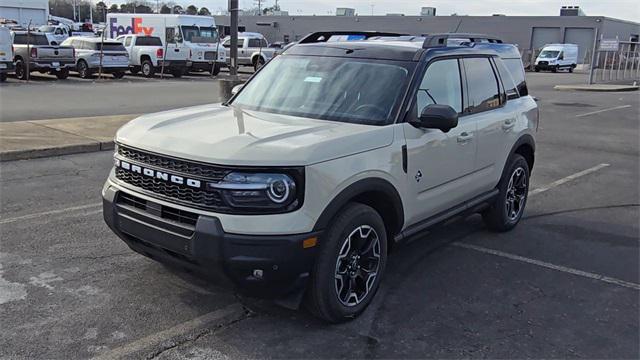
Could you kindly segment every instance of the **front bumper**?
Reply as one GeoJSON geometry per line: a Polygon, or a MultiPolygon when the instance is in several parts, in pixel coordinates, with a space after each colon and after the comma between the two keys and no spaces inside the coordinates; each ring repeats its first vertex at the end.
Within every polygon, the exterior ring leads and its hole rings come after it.
{"type": "Polygon", "coordinates": [[[125,192],[107,184],[103,192],[103,215],[106,223],[132,250],[158,261],[180,267],[206,275],[216,280],[219,284],[234,288],[248,295],[271,298],[279,298],[298,293],[304,289],[313,265],[317,250],[315,246],[304,249],[303,241],[313,237],[318,237],[320,233],[312,233],[292,235],[244,235],[225,233],[219,219],[212,216],[204,216],[175,209],[136,197],[135,193],[125,192]]]}

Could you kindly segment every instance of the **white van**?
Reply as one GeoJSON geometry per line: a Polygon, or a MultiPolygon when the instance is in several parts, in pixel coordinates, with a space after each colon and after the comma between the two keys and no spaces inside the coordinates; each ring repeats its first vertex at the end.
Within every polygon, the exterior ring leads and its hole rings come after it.
{"type": "Polygon", "coordinates": [[[535,71],[538,72],[541,70],[551,70],[552,72],[556,72],[561,69],[568,69],[569,72],[573,72],[573,69],[577,66],[578,56],[578,45],[574,44],[546,44],[536,59],[535,64],[535,71]]]}
{"type": "Polygon", "coordinates": [[[13,45],[12,37],[9,28],[5,27],[0,27],[0,81],[3,82],[6,80],[8,72],[14,72],[14,64],[13,60],[14,56],[13,45]]]}
{"type": "Polygon", "coordinates": [[[107,37],[112,38],[127,34],[147,35],[160,37],[166,47],[167,39],[172,46],[172,51],[185,51],[189,54],[190,70],[195,71],[211,71],[215,76],[226,62],[224,49],[220,46],[218,34],[213,16],[202,16],[175,14],[129,14],[115,13],[108,14],[106,31],[107,37]]]}

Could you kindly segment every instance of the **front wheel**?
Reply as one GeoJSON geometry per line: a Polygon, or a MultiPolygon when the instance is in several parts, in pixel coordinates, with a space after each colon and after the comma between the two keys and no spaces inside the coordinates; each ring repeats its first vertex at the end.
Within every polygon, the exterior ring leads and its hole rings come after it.
{"type": "Polygon", "coordinates": [[[265,59],[260,56],[253,62],[254,67],[254,71],[256,71],[262,67],[265,63],[265,59]]]}
{"type": "Polygon", "coordinates": [[[7,74],[5,73],[0,73],[0,82],[5,82],[7,78],[7,74]]]}
{"type": "Polygon", "coordinates": [[[387,238],[384,222],[380,215],[371,207],[357,203],[351,203],[346,206],[334,219],[322,238],[322,243],[312,275],[306,303],[313,314],[329,322],[336,323],[347,321],[356,317],[365,310],[372,300],[379,287],[385,267],[387,256],[387,238]]]}
{"type": "Polygon", "coordinates": [[[482,213],[484,221],[488,228],[494,231],[503,232],[513,229],[519,222],[523,214],[528,197],[530,170],[527,162],[524,157],[518,154],[514,154],[510,158],[498,186],[499,193],[491,207],[482,213]]]}
{"type": "Polygon", "coordinates": [[[89,68],[87,64],[84,60],[80,60],[77,64],[76,69],[77,67],[77,71],[81,78],[86,79],[91,77],[92,76],[92,72],[89,68]]]}

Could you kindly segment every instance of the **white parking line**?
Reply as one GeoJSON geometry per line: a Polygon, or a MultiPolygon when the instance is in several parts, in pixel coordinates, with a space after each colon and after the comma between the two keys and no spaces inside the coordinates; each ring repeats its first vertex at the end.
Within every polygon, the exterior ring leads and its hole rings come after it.
{"type": "MultiPolygon", "coordinates": [[[[0,224],[4,224],[13,222],[18,221],[22,221],[44,216],[54,215],[62,213],[70,212],[80,210],[88,209],[97,207],[102,205],[102,203],[97,203],[93,204],[90,204],[78,206],[71,207],[60,209],[47,211],[9,218],[0,219],[0,224]]],[[[94,213],[96,212],[84,213],[87,214],[94,213]]]]}
{"type": "Polygon", "coordinates": [[[601,113],[603,112],[621,109],[628,108],[632,106],[630,105],[621,105],[623,106],[618,106],[610,108],[599,110],[587,113],[576,115],[576,117],[581,117],[588,116],[601,113]]]}
{"type": "Polygon", "coordinates": [[[550,269],[583,277],[600,281],[620,286],[637,290],[640,290],[640,284],[625,281],[598,274],[575,269],[546,262],[525,257],[483,247],[465,243],[455,242],[450,245],[458,247],[472,250],[517,261],[523,262],[550,269]]]}
{"type": "Polygon", "coordinates": [[[130,358],[138,352],[149,349],[175,337],[187,334],[200,328],[207,327],[212,328],[227,325],[241,319],[245,316],[245,311],[241,304],[234,303],[225,307],[203,315],[160,332],[154,333],[125,345],[111,350],[99,355],[92,359],[119,359],[130,358]]]}
{"type": "Polygon", "coordinates": [[[606,167],[610,166],[610,164],[603,163],[588,169],[579,172],[555,181],[547,185],[534,189],[529,192],[529,196],[535,195],[544,192],[578,178],[589,174],[599,170],[606,167]]]}

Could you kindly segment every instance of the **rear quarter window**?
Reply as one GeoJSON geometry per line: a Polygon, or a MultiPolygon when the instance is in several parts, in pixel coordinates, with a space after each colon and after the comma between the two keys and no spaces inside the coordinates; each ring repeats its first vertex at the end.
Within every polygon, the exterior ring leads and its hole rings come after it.
{"type": "Polygon", "coordinates": [[[470,113],[474,113],[496,109],[501,106],[501,99],[498,82],[497,78],[489,58],[481,57],[479,58],[466,58],[463,60],[467,82],[467,86],[469,95],[469,107],[464,111],[470,113]]]}
{"type": "Polygon", "coordinates": [[[524,68],[522,61],[519,59],[503,59],[503,62],[509,71],[518,90],[520,96],[528,96],[528,89],[526,84],[524,68]]]}

